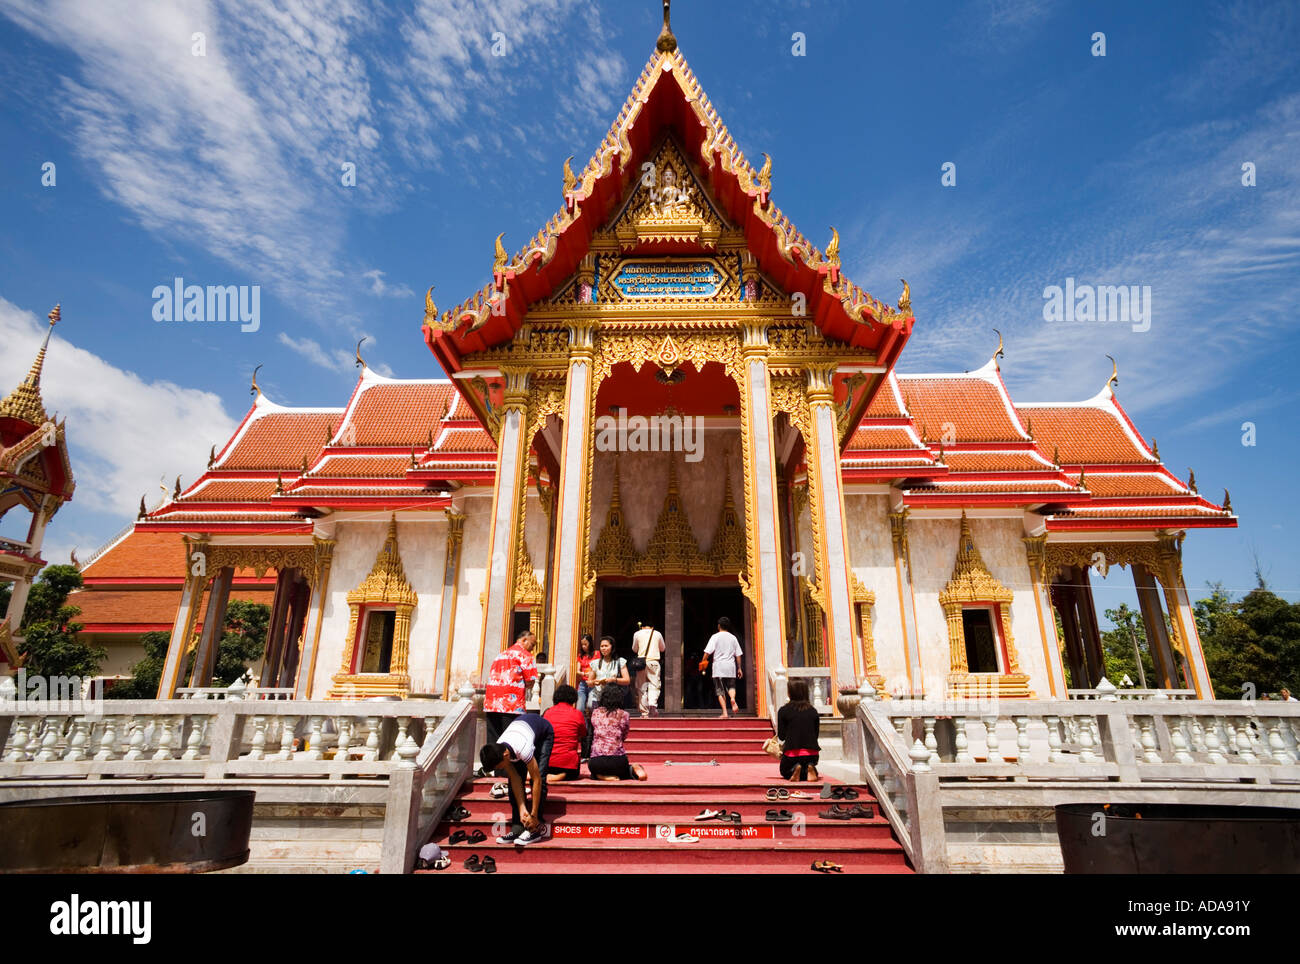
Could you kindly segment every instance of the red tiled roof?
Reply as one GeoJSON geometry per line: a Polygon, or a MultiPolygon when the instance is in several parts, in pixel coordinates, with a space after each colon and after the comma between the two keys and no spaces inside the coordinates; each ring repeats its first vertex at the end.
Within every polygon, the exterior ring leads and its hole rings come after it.
{"type": "Polygon", "coordinates": [[[84,568],[81,573],[84,581],[99,578],[155,577],[160,578],[183,577],[185,573],[184,544],[180,533],[166,532],[132,531],[125,538],[84,568]]]}
{"type": "Polygon", "coordinates": [[[864,418],[889,418],[906,417],[907,414],[902,404],[902,400],[898,393],[898,380],[894,373],[890,372],[885,382],[867,407],[864,418]]]}
{"type": "MultiPolygon", "coordinates": [[[[84,589],[70,594],[67,604],[81,608],[81,613],[75,621],[84,625],[87,632],[112,632],[114,625],[138,627],[144,624],[170,628],[175,620],[181,597],[181,590],[173,588],[153,588],[140,590],[84,589]]],[[[274,589],[252,589],[235,587],[231,593],[231,600],[243,600],[271,605],[274,589]]]]}
{"type": "MultiPolygon", "coordinates": [[[[1095,496],[1106,497],[1177,496],[1187,495],[1187,491],[1164,474],[1155,472],[1140,472],[1102,473],[1086,472],[1084,480],[1086,486],[1095,496]]],[[[1077,477],[1077,473],[1071,473],[1073,477],[1077,477]]]]}
{"type": "Polygon", "coordinates": [[[859,451],[885,449],[917,449],[924,452],[906,426],[891,426],[883,427],[870,425],[864,422],[855,431],[848,444],[848,451],[859,451]]]}
{"type": "Polygon", "coordinates": [[[1050,457],[1056,449],[1062,463],[1073,465],[1152,463],[1156,460],[1140,448],[1124,429],[1118,411],[1094,406],[1034,406],[1017,406],[1022,419],[1032,419],[1035,439],[1041,449],[1050,457]]]}
{"type": "Polygon", "coordinates": [[[1044,464],[1044,460],[1032,452],[1026,451],[945,451],[944,460],[952,472],[974,473],[991,472],[1056,472],[1051,465],[1044,464]]]}
{"type": "Polygon", "coordinates": [[[219,477],[203,483],[191,491],[185,493],[180,504],[204,502],[246,502],[250,501],[265,502],[274,494],[277,484],[275,480],[247,480],[225,479],[219,477]]]}
{"type": "Polygon", "coordinates": [[[299,412],[287,410],[270,412],[253,417],[233,449],[220,457],[216,467],[225,470],[298,470],[303,457],[314,458],[324,446],[328,429],[332,426],[336,428],[342,417],[342,410],[299,412]]]}
{"type": "Polygon", "coordinates": [[[331,453],[316,466],[312,468],[311,478],[403,478],[410,465],[410,452],[396,453],[390,456],[380,455],[349,456],[331,453]]]}
{"type": "Polygon", "coordinates": [[[1025,441],[1025,436],[1013,420],[1002,394],[993,383],[981,377],[967,376],[903,376],[899,378],[902,394],[915,424],[924,428],[928,441],[940,440],[946,435],[958,442],[996,442],[1025,441]]]}
{"type": "Polygon", "coordinates": [[[496,450],[496,444],[490,434],[478,427],[472,428],[448,428],[435,444],[435,451],[452,453],[459,452],[492,452],[496,450]]]}
{"type": "Polygon", "coordinates": [[[441,420],[446,412],[453,389],[449,382],[380,382],[365,387],[355,401],[340,436],[350,445],[411,446],[425,447],[431,430],[436,434],[441,420]]]}

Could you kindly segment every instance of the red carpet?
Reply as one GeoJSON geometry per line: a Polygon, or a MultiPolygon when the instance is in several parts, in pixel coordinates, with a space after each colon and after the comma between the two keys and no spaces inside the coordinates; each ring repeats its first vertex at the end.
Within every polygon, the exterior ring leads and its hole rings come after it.
{"type": "Polygon", "coordinates": [[[820,800],[821,783],[794,784],[780,781],[775,761],[759,748],[772,731],[766,719],[659,718],[651,720],[633,719],[627,745],[630,760],[645,766],[649,781],[604,782],[587,779],[550,785],[545,819],[553,831],[547,840],[524,848],[494,843],[509,817],[508,803],[490,798],[491,777],[466,782],[458,799],[472,815],[462,823],[440,825],[433,838],[452,859],[452,867],[438,873],[468,873],[462,865],[471,854],[494,856],[499,873],[589,874],[609,871],[657,874],[702,873],[811,873],[812,861],[828,860],[843,866],[843,873],[911,873],[905,857],[869,791],[859,786],[857,801],[820,800]],[[838,801],[844,809],[856,802],[871,809],[871,819],[831,820],[816,815],[838,801]],[[742,823],[694,822],[693,817],[706,808],[739,812],[742,823]],[[448,845],[451,832],[481,829],[488,839],[476,845],[448,845]],[[766,800],[767,787],[808,792],[810,799],[766,800]],[[769,823],[764,814],[771,809],[790,811],[797,819],[792,823],[769,823]],[[665,838],[684,831],[697,835],[698,843],[676,842],[665,838]]]}

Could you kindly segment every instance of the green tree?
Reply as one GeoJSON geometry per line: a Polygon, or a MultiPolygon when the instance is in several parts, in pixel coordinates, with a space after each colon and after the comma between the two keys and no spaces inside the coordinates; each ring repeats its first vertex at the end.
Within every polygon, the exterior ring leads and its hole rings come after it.
{"type": "Polygon", "coordinates": [[[69,593],[83,585],[81,575],[75,567],[68,565],[51,565],[42,571],[29,593],[21,628],[23,664],[29,675],[77,677],[85,678],[95,676],[107,654],[103,648],[90,646],[78,639],[82,626],[73,621],[80,612],[79,607],[66,605],[69,593]]]}
{"type": "Polygon", "coordinates": [[[1152,658],[1147,649],[1145,627],[1140,612],[1130,609],[1125,602],[1117,608],[1105,610],[1105,616],[1113,624],[1114,628],[1101,634],[1106,677],[1113,685],[1120,686],[1126,675],[1135,687],[1141,684],[1142,677],[1138,672],[1134,646],[1135,637],[1138,645],[1147,687],[1152,688],[1158,687],[1152,658]]]}
{"type": "Polygon", "coordinates": [[[1259,696],[1275,693],[1283,687],[1296,690],[1300,681],[1300,603],[1290,603],[1268,590],[1262,579],[1258,587],[1239,600],[1233,601],[1220,585],[1211,585],[1211,596],[1195,603],[1195,616],[1212,684],[1218,697],[1228,699],[1253,694],[1259,696]]]}
{"type": "MultiPolygon", "coordinates": [[[[243,675],[264,653],[270,609],[264,604],[235,600],[228,605],[221,639],[219,643],[212,682],[212,686],[228,686],[243,675]]],[[[106,694],[110,699],[150,699],[156,696],[171,636],[165,632],[150,632],[140,638],[146,656],[132,667],[132,678],[117,684],[106,694]]],[[[192,671],[194,654],[192,650],[180,675],[181,679],[188,679],[192,671]]]]}

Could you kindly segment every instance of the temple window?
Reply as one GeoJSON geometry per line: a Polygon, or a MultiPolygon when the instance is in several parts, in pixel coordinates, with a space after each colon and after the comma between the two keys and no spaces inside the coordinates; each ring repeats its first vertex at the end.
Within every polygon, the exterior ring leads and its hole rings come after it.
{"type": "Polygon", "coordinates": [[[363,643],[360,666],[357,671],[361,673],[386,673],[390,671],[396,615],[396,609],[367,609],[365,616],[365,625],[362,631],[363,643]]]}
{"type": "Polygon", "coordinates": [[[998,653],[1000,648],[995,628],[993,609],[988,607],[963,607],[961,612],[968,673],[997,673],[1001,671],[998,653]]]}

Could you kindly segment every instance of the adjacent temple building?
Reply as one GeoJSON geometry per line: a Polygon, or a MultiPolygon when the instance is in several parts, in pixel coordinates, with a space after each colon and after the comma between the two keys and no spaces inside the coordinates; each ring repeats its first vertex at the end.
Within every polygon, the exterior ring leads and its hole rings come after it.
{"type": "MultiPolygon", "coordinates": [[[[823,695],[869,680],[882,694],[1059,698],[1099,683],[1104,667],[1092,579],[1123,566],[1135,584],[1159,686],[1213,696],[1180,564],[1188,529],[1237,525],[1229,504],[1213,505],[1166,468],[1115,398],[1116,373],[1086,401],[1017,404],[1007,394],[996,355],[970,373],[905,374],[896,370],[915,323],[908,286],[891,306],[845,277],[835,229],[824,249],[812,244],[776,206],[780,172],[745,158],[666,29],[596,154],[577,173],[565,161],[558,212],[512,257],[498,236],[490,281],[454,309],[438,310],[430,290],[420,335],[446,378],[384,378],[365,365],[342,408],[284,408],[254,389],[253,407],[196,480],[137,521],[132,531],[85,569],[90,589],[75,600],[100,639],[166,625],[172,637],[158,696],[209,682],[227,600],[245,590],[268,597],[273,617],[259,685],[289,687],[302,699],[450,693],[482,681],[489,662],[521,629],[532,627],[558,677],[573,680],[578,634],[612,635],[625,653],[638,622],[654,622],[666,637],[664,711],[709,706],[697,662],[719,616],[731,616],[744,645],[745,706],[765,714],[779,669],[818,667],[823,695]]],[[[22,444],[11,420],[0,419],[5,445],[22,444]]]]}

